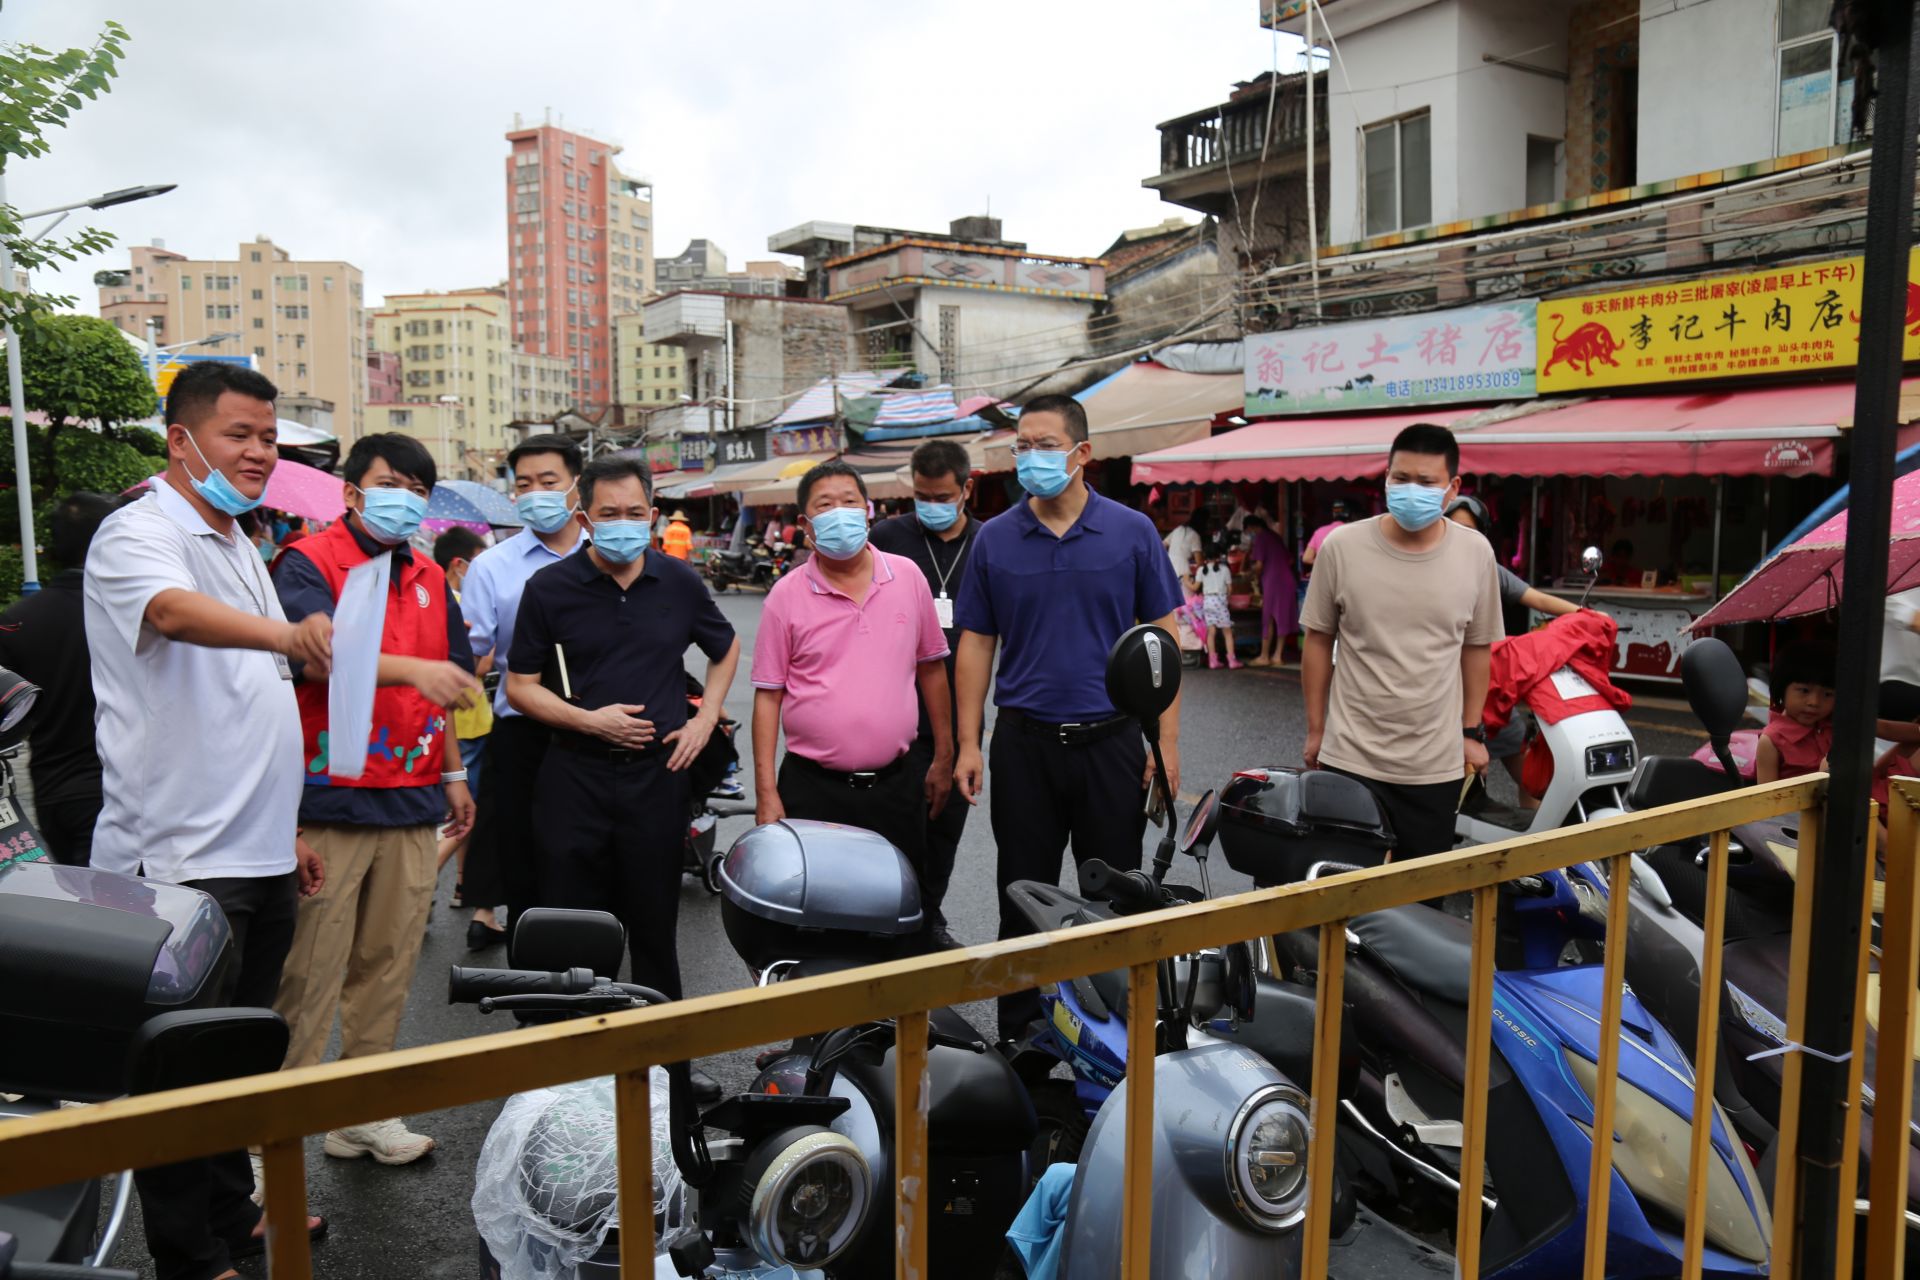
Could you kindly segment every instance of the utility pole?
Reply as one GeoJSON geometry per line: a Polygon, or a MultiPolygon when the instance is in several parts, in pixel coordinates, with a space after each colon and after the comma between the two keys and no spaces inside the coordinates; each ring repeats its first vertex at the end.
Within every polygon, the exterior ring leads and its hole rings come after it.
{"type": "Polygon", "coordinates": [[[1849,1072],[1862,894],[1871,869],[1867,855],[1870,787],[1890,533],[1890,514],[1915,187],[1915,137],[1920,121],[1911,79],[1916,62],[1913,0],[1883,0],[1874,21],[1877,92],[1870,165],[1854,426],[1850,434],[1850,500],[1838,634],[1848,638],[1848,658],[1839,668],[1827,802],[1816,855],[1807,979],[1809,993],[1800,1102],[1797,1201],[1774,1209],[1797,1216],[1795,1264],[1787,1274],[1817,1280],[1851,1271],[1852,1259],[1836,1259],[1842,1219],[1854,1215],[1855,1187],[1840,1185],[1849,1094],[1849,1072]]]}

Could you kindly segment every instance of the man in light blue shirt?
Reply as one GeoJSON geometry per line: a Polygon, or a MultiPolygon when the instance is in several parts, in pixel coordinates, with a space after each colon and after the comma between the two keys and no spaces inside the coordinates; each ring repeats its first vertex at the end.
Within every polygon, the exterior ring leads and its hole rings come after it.
{"type": "MultiPolygon", "coordinates": [[[[469,640],[481,674],[505,664],[525,584],[535,572],[577,551],[583,539],[580,524],[572,517],[583,460],[579,447],[562,435],[532,435],[507,456],[515,487],[516,511],[526,529],[474,558],[463,583],[462,608],[470,625],[469,640]]],[[[537,881],[531,825],[534,783],[547,747],[548,731],[541,723],[518,714],[507,702],[504,677],[494,697],[495,722],[489,737],[487,771],[463,879],[463,901],[480,904],[468,929],[468,949],[477,951],[507,941],[512,921],[535,900],[537,881]],[[495,919],[494,905],[505,902],[510,914],[504,926],[495,919]]]]}

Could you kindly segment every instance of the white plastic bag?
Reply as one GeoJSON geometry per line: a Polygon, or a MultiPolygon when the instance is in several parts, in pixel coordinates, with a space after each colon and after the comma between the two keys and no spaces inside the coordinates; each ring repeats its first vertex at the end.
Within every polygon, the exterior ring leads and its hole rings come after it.
{"type": "MultiPolygon", "coordinates": [[[[478,1162],[472,1204],[476,1226],[506,1280],[573,1280],[575,1268],[603,1247],[610,1228],[619,1225],[614,1082],[609,1076],[511,1096],[490,1130],[478,1162]]],[[[668,1078],[658,1066],[650,1072],[654,1220],[664,1224],[662,1234],[669,1240],[687,1223],[687,1191],[671,1152],[668,1078]]]]}

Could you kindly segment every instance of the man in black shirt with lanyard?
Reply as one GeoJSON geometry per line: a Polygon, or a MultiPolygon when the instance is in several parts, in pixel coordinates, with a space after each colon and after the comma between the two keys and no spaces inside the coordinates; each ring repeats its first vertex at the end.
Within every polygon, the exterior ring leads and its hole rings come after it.
{"type": "MultiPolygon", "coordinates": [[[[953,687],[954,604],[977,526],[966,510],[973,491],[969,458],[964,448],[951,440],[935,439],[916,447],[910,461],[915,511],[880,522],[871,529],[870,544],[881,550],[910,558],[920,568],[934,594],[936,614],[948,640],[947,666],[950,692],[953,687]]],[[[937,816],[929,816],[922,901],[934,944],[946,948],[962,945],[950,934],[941,906],[949,884],[970,804],[949,802],[937,816]]],[[[914,763],[909,770],[923,775],[934,759],[934,740],[925,706],[921,706],[917,736],[911,750],[914,763]]]]}

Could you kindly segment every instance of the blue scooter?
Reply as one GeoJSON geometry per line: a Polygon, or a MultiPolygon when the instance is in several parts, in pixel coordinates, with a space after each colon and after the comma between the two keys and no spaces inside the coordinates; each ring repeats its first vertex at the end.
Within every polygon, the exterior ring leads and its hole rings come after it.
{"type": "MultiPolygon", "coordinates": [[[[1495,978],[1485,1180],[1477,1189],[1484,1204],[1483,1275],[1498,1277],[1559,1277],[1576,1273],[1582,1264],[1604,973],[1598,965],[1560,963],[1572,942],[1604,935],[1604,893],[1586,867],[1504,885],[1500,966],[1495,978]]],[[[1351,919],[1345,995],[1360,1047],[1357,1086],[1342,1089],[1340,1167],[1365,1203],[1418,1230],[1451,1229],[1459,1192],[1470,938],[1467,921],[1418,903],[1351,919]]],[[[1683,1050],[1630,993],[1623,1004],[1609,1216],[1608,1275],[1616,1277],[1672,1276],[1680,1268],[1694,1076],[1683,1050]]],[[[1316,879],[1378,862],[1394,842],[1391,827],[1371,792],[1358,781],[1327,773],[1272,768],[1241,771],[1219,798],[1219,828],[1229,864],[1265,886],[1316,879]]],[[[1726,1277],[1766,1275],[1771,1230],[1767,1205],[1744,1149],[1718,1114],[1712,1135],[1705,1275],[1726,1277]]],[[[1285,968],[1306,972],[1318,963],[1317,939],[1309,932],[1274,939],[1285,968]]]]}

